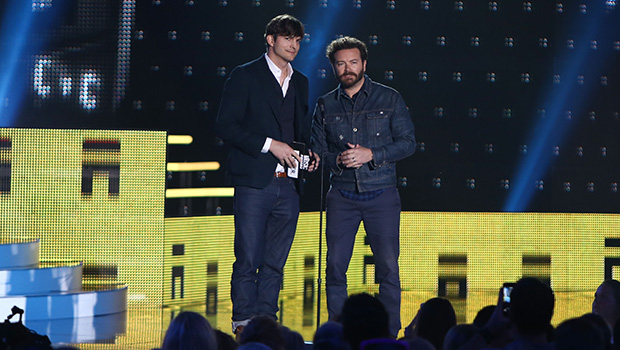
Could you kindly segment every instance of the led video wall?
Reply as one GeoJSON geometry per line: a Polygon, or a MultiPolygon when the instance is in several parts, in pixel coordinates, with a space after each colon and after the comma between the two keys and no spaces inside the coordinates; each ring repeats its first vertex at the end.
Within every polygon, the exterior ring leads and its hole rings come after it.
{"type": "MultiPolygon", "coordinates": [[[[551,284],[559,299],[554,323],[588,311],[594,289],[604,278],[615,277],[620,260],[618,227],[620,167],[620,102],[620,38],[616,29],[620,14],[615,1],[421,1],[319,0],[253,1],[13,0],[0,6],[0,128],[0,174],[0,237],[3,241],[42,238],[44,261],[85,261],[85,284],[129,283],[131,304],[176,307],[204,304],[206,315],[220,328],[227,330],[230,316],[229,284],[233,255],[232,201],[227,197],[165,199],[165,188],[224,187],[227,149],[213,131],[223,85],[234,67],[264,54],[264,25],[277,14],[290,13],[304,22],[307,31],[293,66],[309,77],[312,105],[317,97],[338,86],[324,53],[326,43],[344,34],[358,37],[369,46],[368,74],[373,80],[396,88],[404,97],[416,126],[417,154],[398,164],[398,185],[403,203],[401,268],[403,288],[403,323],[410,321],[420,302],[437,295],[448,297],[456,307],[460,322],[470,321],[478,308],[495,302],[494,290],[503,282],[533,275],[551,284]],[[166,172],[165,162],[217,161],[221,166],[215,171],[166,172]],[[113,131],[107,129],[149,129],[193,136],[192,144],[166,146],[165,132],[113,131]]],[[[318,237],[319,178],[309,176],[296,240],[286,268],[281,305],[283,323],[308,335],[314,328],[319,266],[318,237]]],[[[377,292],[372,256],[361,229],[349,276],[352,292],[377,292]]]]}
{"type": "Polygon", "coordinates": [[[128,125],[129,121],[119,117],[118,113],[127,90],[130,73],[131,43],[132,26],[134,22],[135,0],[46,0],[14,1],[10,0],[0,5],[0,15],[2,27],[0,58],[0,98],[3,102],[0,108],[0,127],[117,128],[128,125]]]}
{"type": "Polygon", "coordinates": [[[162,305],[162,278],[164,230],[164,181],[166,138],[166,132],[50,129],[0,129],[0,242],[15,242],[41,239],[41,261],[48,263],[84,262],[84,275],[83,284],[85,288],[104,288],[108,285],[128,284],[130,305],[162,305]]]}
{"type": "MultiPolygon", "coordinates": [[[[605,278],[619,278],[620,256],[620,216],[613,214],[481,213],[404,212],[401,217],[401,245],[400,266],[402,291],[401,321],[405,326],[412,320],[421,303],[436,296],[447,297],[456,309],[458,323],[471,322],[482,307],[497,303],[497,293],[503,282],[514,282],[524,276],[535,277],[551,285],[556,295],[554,324],[590,312],[595,290],[605,278]]],[[[230,277],[232,272],[234,227],[233,216],[166,219],[164,267],[164,304],[170,306],[205,304],[204,311],[213,323],[222,329],[228,329],[231,314],[230,293],[230,277]]],[[[302,213],[293,246],[284,271],[283,287],[280,296],[280,318],[284,324],[311,339],[316,326],[317,281],[319,270],[319,213],[302,213]]],[[[372,252],[366,243],[363,226],[356,238],[354,253],[348,273],[349,293],[377,293],[372,252]]],[[[327,320],[324,285],[321,294],[322,306],[321,323],[327,320]]],[[[320,271],[324,282],[324,260],[320,271]]],[[[325,259],[325,246],[322,253],[325,259]]]]}

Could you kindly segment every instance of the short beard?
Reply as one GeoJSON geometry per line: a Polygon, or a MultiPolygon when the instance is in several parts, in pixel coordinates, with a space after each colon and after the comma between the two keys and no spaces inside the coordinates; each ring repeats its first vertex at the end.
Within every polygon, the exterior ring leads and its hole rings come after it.
{"type": "MultiPolygon", "coordinates": [[[[345,74],[338,76],[338,80],[340,81],[341,87],[346,88],[344,89],[349,88],[353,86],[359,82],[363,77],[366,71],[362,70],[359,75],[355,74],[355,79],[350,82],[351,83],[343,81],[343,76],[344,78],[345,74]]],[[[350,75],[351,73],[347,74],[345,75],[350,75]]]]}

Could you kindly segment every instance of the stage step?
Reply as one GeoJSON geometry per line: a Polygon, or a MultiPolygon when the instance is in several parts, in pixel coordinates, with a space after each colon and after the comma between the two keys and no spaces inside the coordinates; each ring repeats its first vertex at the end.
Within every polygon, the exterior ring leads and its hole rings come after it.
{"type": "Polygon", "coordinates": [[[34,241],[15,243],[4,243],[0,244],[0,269],[21,268],[29,268],[38,266],[40,257],[40,240],[34,240],[34,241]]]}
{"type": "Polygon", "coordinates": [[[28,320],[24,325],[28,328],[35,331],[39,334],[46,334],[55,344],[62,343],[101,343],[114,344],[116,337],[127,333],[127,312],[123,312],[113,314],[94,317],[84,317],[64,319],[42,320],[28,320]]]}
{"type": "Polygon", "coordinates": [[[48,292],[76,292],[82,290],[82,272],[83,264],[77,263],[72,266],[55,266],[36,268],[0,269],[0,296],[38,294],[48,292]]]}
{"type": "MultiPolygon", "coordinates": [[[[36,321],[73,319],[80,318],[84,320],[101,316],[125,313],[127,309],[127,286],[114,284],[110,285],[97,285],[95,291],[82,285],[83,264],[79,262],[69,263],[40,263],[40,241],[36,240],[31,242],[17,243],[8,242],[0,244],[0,318],[4,318],[12,313],[15,306],[23,311],[22,322],[26,323],[36,321]]],[[[14,316],[10,322],[16,322],[20,317],[14,316]]]]}

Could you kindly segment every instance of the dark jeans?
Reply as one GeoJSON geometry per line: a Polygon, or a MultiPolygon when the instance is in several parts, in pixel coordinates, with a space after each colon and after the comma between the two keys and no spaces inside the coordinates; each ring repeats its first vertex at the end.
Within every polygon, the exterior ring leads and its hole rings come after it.
{"type": "Polygon", "coordinates": [[[299,214],[299,197],[295,187],[294,180],[287,178],[274,178],[270,185],[263,189],[258,189],[240,186],[235,187],[234,204],[235,228],[235,239],[234,248],[236,260],[234,264],[231,282],[231,297],[233,305],[233,321],[242,321],[257,315],[268,315],[275,319],[278,311],[278,299],[283,273],[283,269],[292,244],[299,214]]]}
{"type": "Polygon", "coordinates": [[[401,205],[398,190],[394,187],[386,189],[383,193],[376,198],[366,201],[356,201],[344,198],[337,189],[331,188],[327,195],[326,231],[327,245],[326,293],[329,316],[332,320],[340,314],[345,301],[348,297],[346,273],[352,256],[355,238],[362,220],[374,257],[376,277],[380,284],[379,293],[379,298],[384,305],[389,315],[390,321],[390,332],[396,337],[401,326],[400,319],[400,309],[401,295],[398,260],[399,254],[399,230],[401,205]]]}

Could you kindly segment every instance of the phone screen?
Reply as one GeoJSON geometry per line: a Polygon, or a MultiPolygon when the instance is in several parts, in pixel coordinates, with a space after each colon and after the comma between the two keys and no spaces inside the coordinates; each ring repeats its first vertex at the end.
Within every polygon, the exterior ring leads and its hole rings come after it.
{"type": "Polygon", "coordinates": [[[511,300],[511,295],[513,288],[515,284],[513,283],[504,283],[503,286],[502,290],[503,306],[503,310],[504,314],[506,314],[510,308],[511,300]]]}

